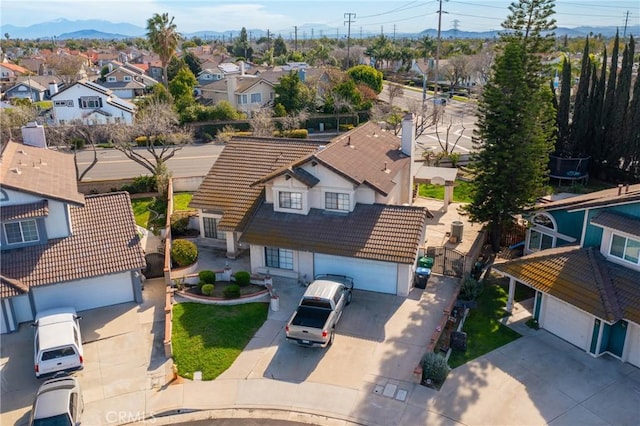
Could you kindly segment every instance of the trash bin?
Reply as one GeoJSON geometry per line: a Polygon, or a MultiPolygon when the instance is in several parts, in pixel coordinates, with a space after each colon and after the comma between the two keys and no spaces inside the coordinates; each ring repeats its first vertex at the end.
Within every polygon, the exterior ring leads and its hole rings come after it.
{"type": "Polygon", "coordinates": [[[431,273],[431,269],[429,268],[421,267],[417,267],[415,272],[415,276],[414,283],[415,287],[422,289],[425,289],[429,278],[431,273]]]}
{"type": "Polygon", "coordinates": [[[275,312],[279,311],[279,296],[272,296],[270,300],[270,306],[271,310],[275,312]]]}
{"type": "Polygon", "coordinates": [[[418,266],[420,267],[432,269],[434,263],[434,259],[430,257],[425,257],[427,256],[419,258],[418,262],[418,266]]]}

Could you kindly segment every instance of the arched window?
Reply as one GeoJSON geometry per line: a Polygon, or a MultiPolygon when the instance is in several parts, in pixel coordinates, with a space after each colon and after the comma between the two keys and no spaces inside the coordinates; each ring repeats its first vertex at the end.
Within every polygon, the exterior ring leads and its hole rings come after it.
{"type": "Polygon", "coordinates": [[[528,243],[527,247],[529,251],[537,251],[555,247],[555,237],[544,231],[555,231],[557,228],[554,218],[550,215],[546,213],[537,213],[531,220],[533,226],[529,231],[528,243]]]}
{"type": "Polygon", "coordinates": [[[545,213],[538,213],[533,217],[532,222],[534,225],[534,227],[541,226],[554,230],[556,229],[555,221],[552,216],[549,215],[545,213]]]}

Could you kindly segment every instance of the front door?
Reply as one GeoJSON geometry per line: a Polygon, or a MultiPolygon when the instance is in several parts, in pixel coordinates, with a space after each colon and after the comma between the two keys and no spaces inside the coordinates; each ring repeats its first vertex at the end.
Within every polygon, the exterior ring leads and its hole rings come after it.
{"type": "Polygon", "coordinates": [[[607,345],[607,351],[616,356],[621,357],[623,352],[626,337],[627,327],[628,325],[626,321],[621,320],[613,324],[610,328],[609,337],[607,345]]]}

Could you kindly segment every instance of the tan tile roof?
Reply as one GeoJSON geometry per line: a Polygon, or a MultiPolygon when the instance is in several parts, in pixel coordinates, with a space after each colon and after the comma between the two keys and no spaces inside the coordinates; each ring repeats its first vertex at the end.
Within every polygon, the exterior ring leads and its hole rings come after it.
{"type": "Polygon", "coordinates": [[[3,187],[22,192],[68,202],[80,205],[84,205],[84,195],[78,192],[75,165],[73,155],[59,152],[54,150],[35,147],[20,144],[13,142],[8,142],[2,154],[0,169],[0,176],[3,187]]]}
{"type": "Polygon", "coordinates": [[[580,248],[576,245],[545,250],[514,260],[494,264],[493,268],[541,291],[547,293],[598,317],[611,322],[624,318],[640,324],[640,286],[638,286],[638,272],[610,262],[594,247],[580,248]]]}
{"type": "Polygon", "coordinates": [[[623,202],[627,202],[636,200],[640,200],[640,184],[635,184],[628,187],[616,188],[612,188],[585,194],[575,196],[550,202],[545,202],[537,205],[536,207],[545,210],[550,210],[565,209],[576,210],[601,206],[612,205],[623,202]]]}
{"type": "MultiPolygon", "coordinates": [[[[0,259],[0,264],[3,277],[18,282],[27,287],[77,280],[144,268],[146,264],[144,255],[136,229],[133,212],[128,193],[121,192],[86,197],[85,207],[74,207],[70,208],[73,231],[73,236],[49,240],[46,244],[26,247],[20,249],[4,251],[0,259]]],[[[2,285],[2,297],[9,297],[17,294],[15,287],[2,285]]]]}
{"type": "Polygon", "coordinates": [[[620,231],[635,236],[640,237],[640,218],[632,217],[608,211],[603,211],[590,220],[592,224],[620,231]]]}
{"type": "Polygon", "coordinates": [[[324,142],[309,140],[277,139],[264,138],[235,138],[227,144],[191,200],[190,206],[196,208],[224,213],[219,227],[224,231],[242,230],[248,216],[259,204],[263,190],[263,185],[251,185],[256,181],[275,170],[286,167],[292,162],[317,150],[324,142]]]}
{"type": "Polygon", "coordinates": [[[261,245],[350,257],[408,264],[412,264],[415,260],[418,247],[422,242],[424,229],[429,212],[426,208],[418,207],[375,204],[371,205],[357,204],[352,213],[332,213],[319,209],[311,209],[308,215],[274,212],[272,204],[264,203],[253,217],[242,235],[241,241],[261,245]]]}
{"type": "Polygon", "coordinates": [[[334,139],[323,149],[305,158],[300,159],[290,166],[276,170],[271,174],[265,176],[259,181],[263,183],[277,176],[285,173],[293,167],[315,160],[357,185],[366,185],[385,196],[398,184],[394,179],[400,170],[410,165],[410,157],[402,153],[400,139],[389,132],[382,131],[376,123],[368,122],[334,139]]]}
{"type": "Polygon", "coordinates": [[[0,210],[2,221],[10,221],[41,217],[48,216],[48,203],[46,199],[38,202],[34,203],[16,205],[4,206],[0,210]]]}

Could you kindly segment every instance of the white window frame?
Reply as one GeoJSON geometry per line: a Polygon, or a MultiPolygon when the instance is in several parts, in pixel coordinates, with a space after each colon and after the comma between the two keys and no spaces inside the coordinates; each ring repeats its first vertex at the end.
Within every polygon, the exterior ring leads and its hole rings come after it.
{"type": "Polygon", "coordinates": [[[303,195],[301,192],[285,191],[278,191],[278,205],[280,209],[299,210],[303,210],[303,195]],[[284,203],[288,202],[288,205],[283,205],[283,201],[284,203]]]}
{"type": "Polygon", "coordinates": [[[347,212],[351,210],[351,198],[350,194],[346,193],[327,191],[325,194],[325,199],[324,201],[326,210],[343,211],[347,211],[347,212]],[[335,196],[335,200],[330,201],[335,201],[335,207],[329,205],[327,198],[331,196],[335,196]],[[344,199],[346,196],[346,200],[344,199]]]}
{"type": "Polygon", "coordinates": [[[285,249],[274,247],[264,247],[265,264],[266,268],[275,268],[280,269],[293,270],[294,262],[294,255],[293,250],[285,249]],[[277,255],[277,265],[270,263],[270,259],[274,259],[277,255]]]}
{"type": "Polygon", "coordinates": [[[258,92],[256,93],[251,93],[250,96],[250,100],[252,104],[257,103],[262,103],[261,94],[262,93],[258,92]]]}
{"type": "Polygon", "coordinates": [[[630,240],[635,243],[640,244],[640,240],[636,239],[623,235],[612,232],[609,243],[609,250],[608,254],[615,259],[623,261],[632,265],[640,265],[640,253],[637,260],[628,259],[627,249],[628,250],[630,240]],[[622,256],[617,255],[612,252],[613,246],[613,239],[617,237],[618,238],[624,239],[624,246],[622,252],[622,256]]]}
{"type": "Polygon", "coordinates": [[[26,220],[4,223],[3,228],[5,235],[5,239],[8,245],[21,244],[34,242],[40,239],[37,223],[35,219],[26,220]],[[18,224],[18,229],[20,232],[20,241],[9,241],[9,235],[7,231],[7,225],[15,225],[18,224]],[[35,238],[31,239],[25,239],[25,233],[27,232],[31,235],[32,231],[36,232],[35,233],[35,238]],[[33,229],[25,230],[24,227],[28,223],[33,225],[33,229]]]}
{"type": "Polygon", "coordinates": [[[80,108],[85,109],[95,109],[100,108],[100,97],[96,96],[92,96],[90,97],[85,97],[81,98],[80,102],[81,102],[80,108]],[[95,102],[95,106],[90,106],[94,104],[95,102]]]}
{"type": "Polygon", "coordinates": [[[124,82],[131,82],[132,80],[131,76],[124,76],[123,79],[124,82]]]}
{"type": "Polygon", "coordinates": [[[552,248],[556,246],[556,236],[554,235],[557,231],[557,224],[552,215],[544,212],[541,212],[534,215],[530,220],[530,223],[534,226],[528,231],[527,242],[527,250],[530,252],[536,252],[544,249],[542,247],[542,243],[545,237],[551,238],[551,243],[550,247],[544,247],[547,248],[552,248]],[[541,234],[536,247],[531,247],[532,239],[532,234],[535,232],[541,234]],[[536,217],[542,217],[549,220],[551,224],[551,227],[536,222],[536,217]]]}
{"type": "Polygon", "coordinates": [[[108,76],[107,78],[107,82],[116,82],[117,80],[115,76],[108,76]]]}

